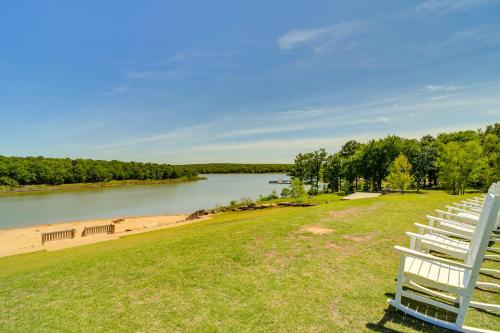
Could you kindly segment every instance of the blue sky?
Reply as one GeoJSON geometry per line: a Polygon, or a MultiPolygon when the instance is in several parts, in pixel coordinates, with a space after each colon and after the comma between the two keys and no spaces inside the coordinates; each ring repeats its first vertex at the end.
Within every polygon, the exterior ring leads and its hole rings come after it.
{"type": "Polygon", "coordinates": [[[43,1],[3,0],[0,6],[0,155],[33,155],[150,161],[176,163],[207,162],[291,162],[297,153],[323,147],[333,152],[348,139],[366,140],[391,134],[413,137],[450,130],[482,127],[500,119],[500,1],[473,0],[367,1],[146,1],[43,1]]]}

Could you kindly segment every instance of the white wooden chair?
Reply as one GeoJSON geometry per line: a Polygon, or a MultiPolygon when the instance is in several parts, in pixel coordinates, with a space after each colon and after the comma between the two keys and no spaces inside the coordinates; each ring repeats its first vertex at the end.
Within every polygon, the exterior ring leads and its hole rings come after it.
{"type": "MultiPolygon", "coordinates": [[[[429,226],[415,223],[419,231],[417,235],[408,231],[407,235],[411,237],[411,248],[417,250],[422,250],[426,252],[432,250],[449,255],[460,260],[464,259],[470,247],[470,242],[475,233],[479,220],[479,216],[475,221],[469,218],[461,217],[460,222],[456,215],[438,210],[439,217],[427,216],[429,222],[429,226]]],[[[500,259],[500,255],[494,254],[485,254],[486,259],[500,259]]],[[[488,247],[487,251],[498,253],[500,250],[493,247],[488,247]]],[[[499,231],[500,219],[496,223],[493,232],[499,231]]],[[[490,187],[489,194],[494,193],[497,183],[490,187]]],[[[489,241],[497,242],[497,236],[493,233],[489,241]]]]}
{"type": "Polygon", "coordinates": [[[465,212],[472,213],[477,215],[479,214],[481,210],[480,208],[476,206],[472,206],[460,203],[453,203],[454,206],[447,206],[448,210],[452,212],[455,210],[459,212],[465,212]]]}
{"type": "MultiPolygon", "coordinates": [[[[462,239],[463,235],[457,234],[450,231],[434,228],[420,224],[415,224],[418,228],[418,233],[407,232],[406,235],[410,237],[410,247],[411,249],[427,253],[433,251],[447,255],[455,259],[461,260],[465,260],[471,249],[472,238],[468,240],[462,239]]],[[[497,260],[500,259],[500,248],[492,247],[486,247],[486,250],[492,253],[485,253],[485,259],[497,260]]],[[[487,273],[491,273],[496,275],[500,275],[500,270],[485,269],[481,268],[481,272],[487,273]]],[[[496,288],[500,288],[500,285],[496,285],[496,288]]]]}
{"type": "MultiPolygon", "coordinates": [[[[438,218],[447,220],[453,222],[463,224],[467,226],[473,226],[477,225],[483,206],[480,208],[472,210],[454,207],[450,206],[446,206],[447,210],[448,211],[436,210],[438,214],[438,218]]],[[[493,194],[495,190],[499,183],[494,183],[490,188],[488,192],[493,194]]],[[[500,231],[498,222],[494,231],[496,232],[500,231]]],[[[456,225],[447,225],[448,227],[452,227],[451,231],[456,231],[452,229],[456,225]]],[[[468,231],[466,235],[469,235],[468,231]]],[[[460,231],[457,232],[460,233],[460,231]]]]}
{"type": "Polygon", "coordinates": [[[441,327],[462,332],[495,332],[482,329],[463,326],[468,307],[473,307],[491,311],[498,311],[499,306],[495,304],[489,304],[472,301],[472,294],[476,285],[480,269],[492,231],[496,223],[500,208],[500,188],[493,194],[489,193],[485,200],[483,213],[475,231],[478,234],[471,238],[471,245],[463,263],[450,260],[402,247],[396,246],[395,249],[401,254],[395,299],[389,299],[390,304],[396,308],[410,315],[422,320],[441,327]],[[408,298],[414,301],[421,302],[455,314],[456,318],[451,321],[438,318],[414,309],[402,303],[402,297],[408,298]],[[403,289],[403,286],[409,287],[413,289],[403,289]]]}
{"type": "MultiPolygon", "coordinates": [[[[477,226],[477,224],[470,221],[462,220],[460,221],[447,219],[442,217],[438,217],[427,215],[426,217],[428,220],[428,226],[435,229],[439,229],[451,232],[457,235],[453,235],[466,240],[470,240],[472,237],[477,226]]],[[[498,234],[500,231],[500,220],[495,223],[494,227],[490,236],[490,240],[495,243],[500,242],[500,239],[498,234]]],[[[416,226],[420,228],[423,226],[419,223],[415,223],[416,226]]]]}
{"type": "MultiPolygon", "coordinates": [[[[457,236],[466,240],[469,241],[474,233],[474,231],[479,220],[479,216],[470,214],[457,214],[438,210],[438,217],[427,215],[429,227],[437,229],[440,229],[454,233],[454,237],[457,236]]],[[[500,237],[495,233],[500,233],[500,219],[495,226],[490,240],[494,242],[500,242],[500,237]]],[[[492,184],[489,189],[489,194],[495,192],[500,186],[500,182],[492,184]]],[[[421,224],[415,224],[419,229],[423,228],[421,224]]]]}
{"type": "MultiPolygon", "coordinates": [[[[418,234],[410,232],[405,233],[410,237],[410,249],[422,252],[429,253],[431,250],[451,257],[458,260],[464,261],[466,258],[471,248],[471,243],[472,237],[478,237],[477,229],[471,236],[471,238],[466,238],[462,235],[448,230],[439,229],[416,223],[418,230],[418,234]]],[[[487,247],[486,250],[493,253],[484,255],[486,259],[500,259],[500,255],[496,254],[500,252],[500,248],[491,247],[487,247]]],[[[488,283],[477,282],[477,286],[489,289],[500,289],[500,285],[488,283]]],[[[481,268],[481,272],[496,275],[500,275],[500,270],[481,268]]],[[[498,219],[497,224],[500,223],[500,219],[498,219]]]]}
{"type": "MultiPolygon", "coordinates": [[[[443,218],[449,220],[465,223],[472,224],[477,224],[480,215],[484,204],[482,204],[479,206],[472,206],[467,204],[461,203],[463,204],[454,203],[455,206],[446,205],[447,211],[440,210],[436,210],[439,218],[443,218]]],[[[499,187],[499,183],[494,183],[489,187],[488,193],[493,193],[498,185],[499,187]]]]}

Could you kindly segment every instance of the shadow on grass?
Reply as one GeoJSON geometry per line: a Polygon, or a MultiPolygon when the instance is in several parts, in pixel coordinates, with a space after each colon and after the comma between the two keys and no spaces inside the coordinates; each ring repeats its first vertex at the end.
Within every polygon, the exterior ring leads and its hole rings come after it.
{"type": "Polygon", "coordinates": [[[391,306],[387,306],[389,307],[385,310],[384,316],[376,323],[370,323],[366,324],[366,328],[370,330],[375,332],[394,333],[402,333],[403,331],[396,330],[385,326],[388,323],[393,323],[405,326],[406,327],[411,328],[419,332],[428,333],[434,333],[439,332],[448,333],[452,333],[455,331],[448,330],[443,328],[439,328],[433,325],[424,322],[420,320],[405,314],[402,312],[397,310],[391,306]]]}
{"type": "MultiPolygon", "coordinates": [[[[386,310],[384,310],[384,316],[376,323],[370,323],[366,324],[366,328],[370,330],[375,332],[394,333],[400,333],[403,331],[396,330],[385,326],[388,323],[393,323],[405,326],[406,327],[411,328],[419,332],[428,333],[442,332],[447,333],[449,332],[452,333],[453,331],[442,328],[429,324],[411,316],[407,315],[391,306],[388,306],[386,310]]],[[[388,293],[384,294],[389,298],[394,298],[394,293],[388,293]]],[[[433,310],[429,308],[424,313],[428,310],[433,310]]]]}
{"type": "Polygon", "coordinates": [[[500,280],[500,277],[492,274],[481,272],[480,273],[481,275],[487,277],[497,280],[500,280]]]}
{"type": "Polygon", "coordinates": [[[394,196],[400,195],[398,196],[411,195],[425,195],[429,193],[429,190],[419,190],[421,191],[413,190],[405,190],[403,194],[401,194],[401,192],[396,190],[393,190],[385,195],[394,196]]]}

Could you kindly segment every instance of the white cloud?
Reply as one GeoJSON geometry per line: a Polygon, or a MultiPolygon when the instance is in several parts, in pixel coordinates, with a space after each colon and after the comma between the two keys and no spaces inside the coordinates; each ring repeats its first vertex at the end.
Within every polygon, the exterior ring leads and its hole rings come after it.
{"type": "Polygon", "coordinates": [[[303,109],[292,108],[288,111],[262,113],[258,110],[237,116],[218,117],[208,121],[136,137],[125,134],[122,139],[105,144],[85,147],[91,156],[102,156],[113,154],[113,158],[143,158],[147,160],[162,158],[177,163],[197,160],[202,161],[290,161],[299,152],[324,146],[333,152],[344,142],[352,138],[361,141],[392,134],[414,137],[429,133],[433,134],[438,133],[427,124],[430,118],[434,126],[445,126],[450,129],[469,128],[478,128],[494,121],[500,106],[500,98],[496,93],[500,87],[500,82],[484,82],[484,83],[462,87],[454,85],[428,85],[416,91],[405,93],[395,92],[393,96],[384,97],[365,102],[349,104],[323,104],[310,99],[303,104],[303,109]]]}
{"type": "Polygon", "coordinates": [[[462,88],[463,87],[460,87],[452,85],[427,85],[422,89],[431,92],[450,92],[458,90],[462,88]]]}
{"type": "MultiPolygon", "coordinates": [[[[297,151],[318,149],[324,147],[331,149],[338,148],[350,138],[316,137],[309,137],[311,138],[292,139],[266,140],[252,141],[233,143],[219,143],[192,147],[190,150],[194,151],[207,153],[212,152],[220,152],[246,150],[256,150],[260,151],[265,150],[297,151]]],[[[369,137],[364,137],[359,140],[367,140],[369,137]]]]}
{"type": "Polygon", "coordinates": [[[169,72],[153,70],[148,70],[144,71],[130,71],[125,74],[127,78],[134,80],[138,80],[157,79],[164,78],[176,75],[172,72],[169,72]]]}
{"type": "MultiPolygon", "coordinates": [[[[321,52],[332,47],[337,45],[353,35],[364,29],[367,25],[366,21],[360,20],[353,20],[355,21],[343,22],[332,25],[314,29],[293,30],[278,38],[278,44],[280,48],[287,50],[295,48],[305,44],[315,43],[315,52],[321,52]]],[[[350,49],[356,46],[352,41],[340,48],[344,49],[350,49]]]]}
{"type": "Polygon", "coordinates": [[[101,92],[101,95],[106,96],[110,96],[123,93],[127,91],[128,91],[128,85],[121,85],[101,92]]]}
{"type": "Polygon", "coordinates": [[[455,44],[464,43],[476,42],[488,46],[492,46],[500,44],[500,31],[498,27],[490,26],[478,26],[461,30],[455,33],[446,41],[442,45],[442,47],[448,47],[455,44]]]}
{"type": "Polygon", "coordinates": [[[148,71],[134,71],[128,72],[127,71],[126,76],[132,79],[145,79],[153,77],[158,75],[159,73],[156,71],[150,70],[148,71]]]}
{"type": "Polygon", "coordinates": [[[435,11],[444,13],[465,11],[477,7],[493,2],[490,0],[429,0],[421,4],[416,7],[416,10],[431,11],[435,11]]]}
{"type": "Polygon", "coordinates": [[[446,99],[451,96],[449,95],[438,95],[440,96],[431,97],[430,100],[433,101],[437,101],[441,100],[446,99]]]}

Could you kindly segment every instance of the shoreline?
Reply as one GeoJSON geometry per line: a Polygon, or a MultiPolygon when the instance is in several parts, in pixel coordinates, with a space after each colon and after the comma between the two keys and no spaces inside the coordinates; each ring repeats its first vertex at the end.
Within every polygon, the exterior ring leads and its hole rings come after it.
{"type": "Polygon", "coordinates": [[[124,236],[168,228],[204,220],[209,219],[211,216],[205,216],[201,218],[193,220],[185,220],[189,216],[184,214],[177,215],[163,215],[141,216],[118,217],[64,222],[52,224],[45,224],[17,227],[10,227],[7,229],[0,229],[0,257],[5,257],[25,253],[41,251],[50,251],[96,243],[120,238],[124,236]],[[42,239],[41,234],[56,231],[69,230],[76,229],[75,238],[50,241],[42,245],[42,239]],[[113,224],[116,232],[112,234],[103,233],[85,236],[82,235],[83,228],[113,224]]]}
{"type": "Polygon", "coordinates": [[[206,177],[200,176],[196,176],[188,178],[184,177],[176,179],[156,180],[124,180],[120,181],[114,180],[107,182],[85,183],[64,184],[58,185],[26,185],[15,188],[7,188],[0,186],[0,197],[5,196],[12,196],[26,194],[49,193],[53,192],[76,191],[81,190],[104,189],[120,187],[136,186],[159,185],[175,184],[198,181],[202,180],[206,180],[206,177]]]}
{"type": "Polygon", "coordinates": [[[158,218],[178,216],[183,216],[187,217],[190,215],[186,213],[180,213],[176,214],[166,214],[144,215],[116,216],[110,217],[102,217],[86,219],[68,220],[64,220],[46,223],[37,223],[26,225],[16,226],[12,226],[0,227],[0,233],[4,231],[15,230],[27,228],[57,227],[58,226],[70,224],[78,224],[99,222],[110,223],[114,220],[121,219],[137,219],[158,218]]]}

